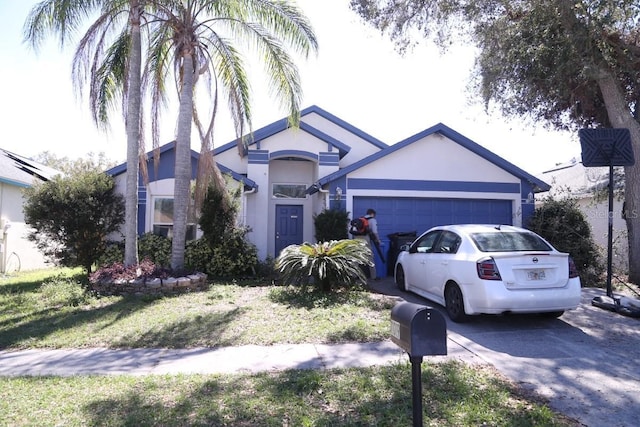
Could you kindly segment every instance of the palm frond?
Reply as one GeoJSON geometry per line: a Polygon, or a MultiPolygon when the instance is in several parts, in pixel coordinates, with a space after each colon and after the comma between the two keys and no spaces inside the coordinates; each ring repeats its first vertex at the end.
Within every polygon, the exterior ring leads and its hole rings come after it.
{"type": "Polygon", "coordinates": [[[39,3],[29,12],[23,28],[23,33],[25,41],[29,43],[34,49],[38,49],[50,33],[56,34],[61,47],[65,45],[73,36],[83,22],[87,18],[96,10],[97,10],[102,2],[99,0],[46,0],[39,3]]]}
{"type": "Polygon", "coordinates": [[[128,86],[128,61],[130,53],[130,35],[128,31],[124,31],[116,41],[110,46],[102,57],[102,61],[96,68],[92,68],[90,83],[89,99],[92,115],[97,125],[102,126],[108,126],[109,120],[109,111],[114,110],[116,101],[120,102],[124,102],[125,96],[128,86]]]}

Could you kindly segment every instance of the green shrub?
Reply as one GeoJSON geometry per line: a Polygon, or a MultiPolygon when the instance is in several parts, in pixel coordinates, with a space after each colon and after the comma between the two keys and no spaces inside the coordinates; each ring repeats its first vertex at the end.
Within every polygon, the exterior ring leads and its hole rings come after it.
{"type": "Polygon", "coordinates": [[[331,291],[332,285],[350,285],[362,283],[366,284],[366,278],[361,265],[374,266],[371,262],[371,251],[367,242],[363,240],[344,239],[339,241],[334,240],[315,244],[305,243],[301,245],[291,245],[282,250],[276,261],[276,269],[281,275],[284,283],[293,284],[306,284],[311,278],[315,285],[325,292],[331,291]]]}
{"type": "Polygon", "coordinates": [[[153,262],[156,266],[165,267],[169,267],[172,247],[171,239],[148,232],[138,238],[138,248],[139,260],[143,260],[147,259],[153,262]]]}
{"type": "Polygon", "coordinates": [[[88,276],[106,247],[107,236],[117,231],[124,220],[124,197],[116,192],[114,179],[98,170],[82,171],[62,176],[56,176],[50,180],[24,189],[24,201],[23,208],[25,221],[32,229],[27,236],[48,259],[59,265],[70,267],[83,266],[88,276]]]}
{"type": "Polygon", "coordinates": [[[192,269],[195,271],[199,271],[204,272],[210,275],[206,269],[207,265],[214,255],[211,247],[211,243],[204,237],[188,242],[185,252],[185,268],[192,269]]]}
{"type": "MultiPolygon", "coordinates": [[[[236,227],[234,223],[237,211],[236,194],[220,192],[214,186],[210,186],[204,199],[199,224],[204,236],[194,241],[188,242],[185,251],[185,271],[198,271],[203,272],[212,277],[234,277],[254,273],[258,264],[257,255],[257,249],[244,238],[249,229],[236,227]]],[[[151,233],[147,233],[139,237],[138,244],[138,252],[140,261],[149,260],[157,267],[169,268],[171,256],[171,239],[151,233]]],[[[122,263],[123,259],[123,244],[113,244],[108,253],[101,261],[100,267],[111,268],[113,264],[122,263]]]]}
{"type": "Polygon", "coordinates": [[[333,240],[342,240],[348,238],[348,234],[349,212],[336,209],[326,209],[314,216],[315,237],[318,242],[327,242],[333,240]]]}
{"type": "Polygon", "coordinates": [[[226,234],[224,242],[213,247],[213,257],[208,265],[208,269],[214,277],[227,277],[240,276],[250,274],[254,274],[256,266],[258,262],[257,249],[254,245],[246,240],[247,228],[236,228],[226,234]]]}
{"type": "Polygon", "coordinates": [[[258,261],[255,268],[255,275],[259,278],[275,280],[277,276],[277,273],[275,269],[275,260],[269,256],[262,261],[258,261]]]}
{"type": "Polygon", "coordinates": [[[257,247],[246,240],[247,228],[235,228],[228,231],[219,244],[213,244],[204,237],[188,244],[185,253],[185,266],[189,269],[205,272],[208,276],[221,278],[238,277],[249,275],[254,275],[258,264],[257,247]]]}
{"type": "Polygon", "coordinates": [[[72,278],[60,275],[49,278],[43,282],[40,288],[41,300],[46,307],[70,306],[74,307],[82,304],[87,301],[88,296],[85,288],[82,283],[76,281],[72,278]]]}
{"type": "Polygon", "coordinates": [[[550,197],[544,200],[544,204],[536,209],[528,224],[528,228],[542,236],[560,251],[569,253],[573,259],[579,272],[582,284],[586,286],[597,286],[604,268],[597,244],[594,242],[590,226],[574,198],[569,197],[557,200],[550,197]]]}
{"type": "Polygon", "coordinates": [[[116,263],[122,263],[124,260],[124,241],[109,241],[106,243],[106,247],[104,251],[98,259],[96,263],[98,269],[102,267],[110,265],[116,263]]]}
{"type": "MultiPolygon", "coordinates": [[[[166,268],[170,266],[171,244],[171,240],[166,237],[153,234],[149,232],[138,237],[138,257],[140,261],[149,260],[159,267],[166,268]]],[[[96,263],[98,268],[109,266],[113,264],[124,262],[124,241],[108,241],[105,250],[96,263]]]]}
{"type": "Polygon", "coordinates": [[[223,242],[227,231],[234,228],[237,211],[237,201],[233,194],[219,189],[214,185],[210,185],[207,190],[201,209],[199,220],[199,225],[204,237],[213,245],[218,245],[223,242]]]}
{"type": "Polygon", "coordinates": [[[187,245],[185,256],[185,266],[190,269],[205,272],[208,276],[220,278],[239,277],[249,274],[254,275],[258,264],[257,248],[246,239],[249,228],[236,226],[235,221],[237,213],[239,192],[235,191],[230,192],[221,190],[214,185],[210,185],[202,204],[199,225],[203,233],[203,237],[187,245]]]}

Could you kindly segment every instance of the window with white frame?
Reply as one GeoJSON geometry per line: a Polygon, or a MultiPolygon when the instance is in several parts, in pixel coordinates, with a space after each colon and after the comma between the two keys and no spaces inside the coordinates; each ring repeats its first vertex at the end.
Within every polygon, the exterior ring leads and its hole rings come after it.
{"type": "MultiPolygon", "coordinates": [[[[155,197],[153,202],[152,223],[152,232],[157,235],[172,238],[173,234],[173,198],[163,197],[155,197]]],[[[194,240],[196,239],[196,224],[192,221],[188,221],[187,227],[186,238],[187,241],[194,240]]]]}
{"type": "Polygon", "coordinates": [[[275,198],[298,199],[305,199],[307,196],[305,191],[307,187],[305,184],[273,184],[272,189],[272,197],[275,198]]]}

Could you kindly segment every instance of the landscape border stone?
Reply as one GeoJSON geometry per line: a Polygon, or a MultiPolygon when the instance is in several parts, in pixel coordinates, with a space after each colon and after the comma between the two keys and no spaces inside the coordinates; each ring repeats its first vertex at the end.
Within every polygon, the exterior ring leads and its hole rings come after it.
{"type": "Polygon", "coordinates": [[[207,274],[198,272],[187,276],[163,278],[145,278],[143,277],[132,280],[126,281],[119,280],[115,281],[102,281],[91,284],[91,290],[101,295],[111,296],[115,295],[120,296],[127,296],[131,295],[140,296],[167,296],[190,292],[194,292],[207,290],[210,287],[207,279],[207,274]]]}

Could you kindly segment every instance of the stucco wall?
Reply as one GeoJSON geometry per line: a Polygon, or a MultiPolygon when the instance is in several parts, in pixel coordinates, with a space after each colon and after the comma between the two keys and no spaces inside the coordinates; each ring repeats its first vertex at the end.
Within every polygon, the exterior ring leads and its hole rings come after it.
{"type": "Polygon", "coordinates": [[[432,134],[397,151],[391,153],[371,164],[357,170],[350,174],[351,178],[383,176],[392,179],[410,179],[488,182],[501,182],[520,183],[519,179],[496,165],[482,158],[455,142],[438,134],[432,134]]]}
{"type": "MultiPolygon", "coordinates": [[[[602,249],[602,253],[606,256],[607,252],[609,235],[608,230],[608,225],[609,211],[608,200],[599,202],[595,202],[590,198],[583,198],[578,200],[578,205],[580,209],[584,214],[591,227],[594,240],[602,249]]],[[[614,198],[613,210],[611,214],[612,222],[612,243],[613,241],[612,261],[614,268],[624,271],[628,271],[628,245],[626,227],[626,223],[622,217],[622,210],[623,202],[614,198]]]]}
{"type": "MultiPolygon", "coordinates": [[[[447,138],[438,134],[432,134],[402,149],[389,154],[373,163],[362,167],[349,174],[348,179],[370,179],[374,177],[384,177],[385,181],[381,185],[393,187],[391,180],[473,182],[505,183],[520,187],[520,179],[447,138]]],[[[511,201],[514,214],[513,225],[522,225],[521,192],[485,192],[469,189],[469,191],[434,191],[387,189],[383,188],[355,189],[351,187],[346,195],[346,210],[353,212],[353,198],[360,196],[395,197],[418,197],[475,199],[498,199],[511,201]]]]}
{"type": "Polygon", "coordinates": [[[368,141],[346,129],[324,118],[316,113],[312,113],[303,117],[301,120],[326,134],[351,147],[351,150],[341,161],[339,166],[343,168],[364,158],[379,151],[381,149],[368,141]]]}
{"type": "Polygon", "coordinates": [[[18,271],[32,270],[37,269],[49,267],[40,251],[26,238],[30,229],[24,222],[24,215],[22,210],[23,202],[22,189],[16,186],[0,183],[0,218],[2,218],[0,230],[0,273],[12,273],[18,271]]]}

